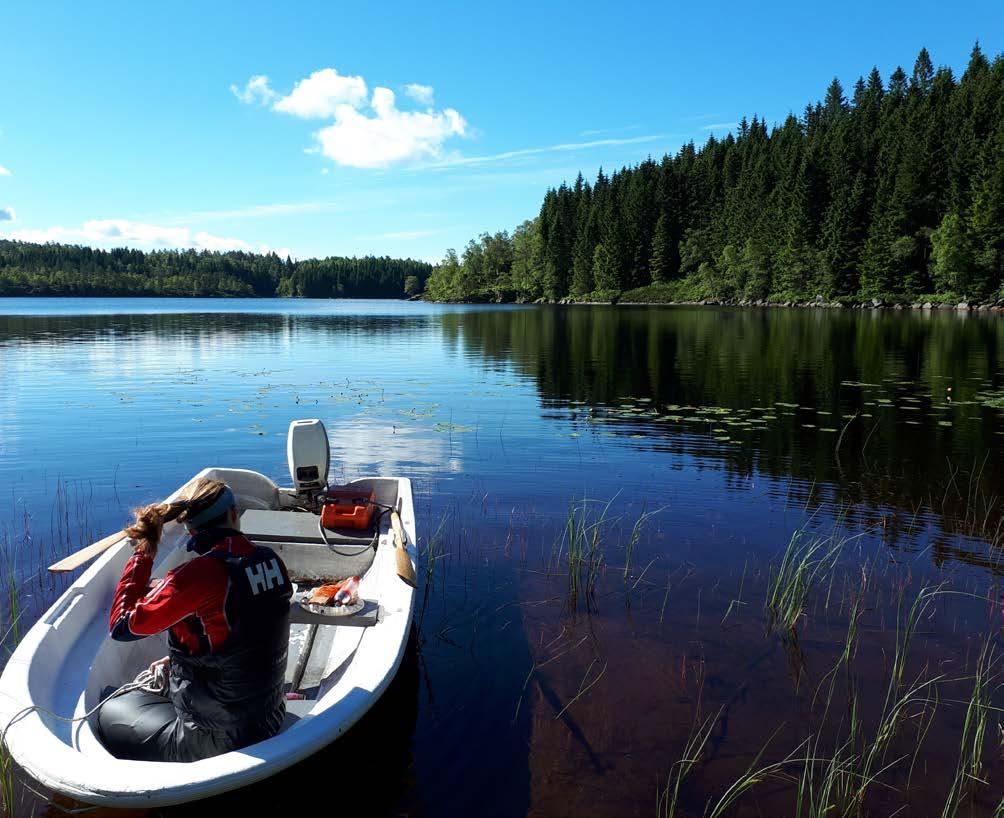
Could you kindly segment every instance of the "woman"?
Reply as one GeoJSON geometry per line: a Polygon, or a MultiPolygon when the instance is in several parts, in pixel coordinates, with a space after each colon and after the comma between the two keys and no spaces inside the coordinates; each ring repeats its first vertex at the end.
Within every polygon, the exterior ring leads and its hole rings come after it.
{"type": "Polygon", "coordinates": [[[287,658],[291,585],[284,563],[270,548],[255,545],[242,535],[234,493],[223,482],[201,478],[190,486],[177,501],[138,508],[134,525],[125,530],[134,541],[134,553],[127,563],[114,595],[109,624],[112,638],[130,642],[168,630],[171,655],[161,662],[169,662],[170,699],[137,690],[109,700],[99,712],[99,730],[108,749],[119,758],[156,761],[193,761],[240,748],[277,734],[285,715],[284,682],[287,658]],[[185,523],[191,536],[187,548],[199,554],[151,585],[150,574],[164,524],[173,520],[185,523]]]}

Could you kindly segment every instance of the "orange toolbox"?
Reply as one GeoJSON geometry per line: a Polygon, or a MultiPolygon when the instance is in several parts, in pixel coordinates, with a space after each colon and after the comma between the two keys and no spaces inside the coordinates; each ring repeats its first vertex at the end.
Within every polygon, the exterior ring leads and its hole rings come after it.
{"type": "Polygon", "coordinates": [[[371,490],[349,487],[333,487],[327,489],[322,498],[321,522],[325,529],[348,529],[365,530],[370,528],[376,508],[374,504],[376,494],[371,490]]]}

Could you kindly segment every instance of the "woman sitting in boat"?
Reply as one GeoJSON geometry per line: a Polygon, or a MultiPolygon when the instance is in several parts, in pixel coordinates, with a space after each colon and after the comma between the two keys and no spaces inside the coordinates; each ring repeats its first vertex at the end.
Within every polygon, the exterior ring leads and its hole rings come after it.
{"type": "Polygon", "coordinates": [[[138,508],[134,525],[125,531],[136,543],[116,589],[109,622],[112,638],[126,642],[169,631],[170,656],[160,661],[169,665],[169,698],[135,690],[107,701],[99,714],[99,729],[107,749],[119,758],[153,761],[189,762],[232,751],[277,734],[285,716],[284,682],[289,632],[289,601],[292,589],[284,563],[270,548],[255,545],[242,535],[234,493],[222,482],[201,478],[177,501],[138,508]],[[151,571],[164,523],[174,520],[185,523],[191,536],[187,547],[199,554],[151,585],[151,571]]]}

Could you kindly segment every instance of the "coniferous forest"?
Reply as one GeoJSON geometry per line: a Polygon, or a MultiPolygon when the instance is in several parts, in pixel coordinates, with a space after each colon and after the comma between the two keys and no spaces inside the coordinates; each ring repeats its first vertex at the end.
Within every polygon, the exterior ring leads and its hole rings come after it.
{"type": "Polygon", "coordinates": [[[45,244],[0,240],[0,296],[46,295],[51,296],[207,296],[343,298],[405,298],[421,291],[433,267],[425,262],[378,257],[309,259],[301,261],[245,252],[175,251],[146,252],[122,248],[108,251],[73,245],[45,244]]]}
{"type": "Polygon", "coordinates": [[[427,297],[442,300],[476,301],[593,300],[636,302],[713,300],[731,302],[1000,302],[1004,277],[1004,55],[990,61],[976,45],[961,78],[945,67],[935,69],[927,50],[922,48],[910,74],[898,67],[885,82],[876,68],[847,92],[835,78],[821,101],[771,127],[755,115],[723,139],[712,137],[699,149],[689,142],[678,153],[606,175],[602,169],[592,184],[581,177],[546,193],[538,216],[515,229],[473,239],[460,255],[450,250],[428,279],[427,297]]]}

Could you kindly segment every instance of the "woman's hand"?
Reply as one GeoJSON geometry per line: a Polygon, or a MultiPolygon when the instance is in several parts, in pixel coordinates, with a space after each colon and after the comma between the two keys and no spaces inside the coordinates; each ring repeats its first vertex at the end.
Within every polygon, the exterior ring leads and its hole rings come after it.
{"type": "Polygon", "coordinates": [[[148,669],[151,674],[155,674],[158,667],[164,667],[165,672],[169,672],[170,666],[170,656],[166,656],[151,663],[148,669]]]}

